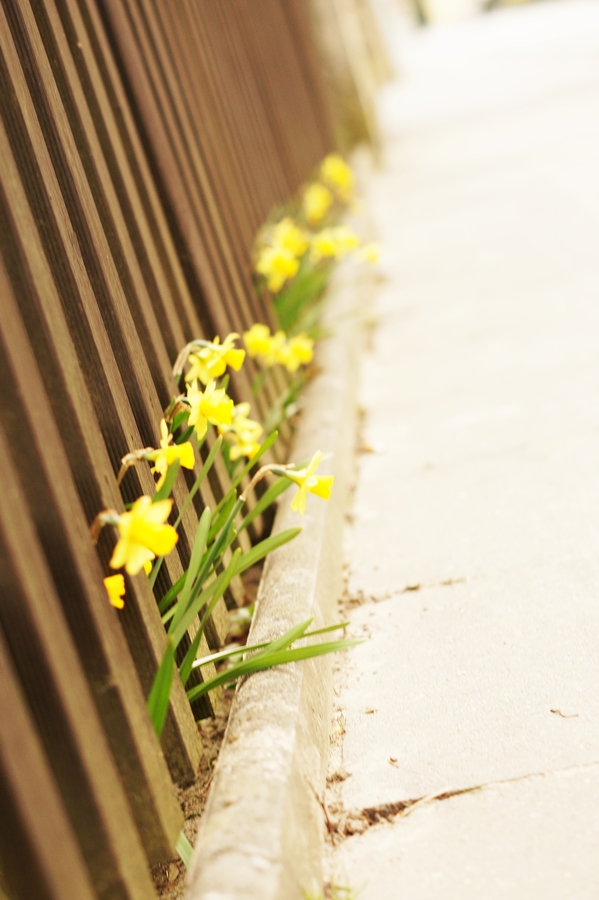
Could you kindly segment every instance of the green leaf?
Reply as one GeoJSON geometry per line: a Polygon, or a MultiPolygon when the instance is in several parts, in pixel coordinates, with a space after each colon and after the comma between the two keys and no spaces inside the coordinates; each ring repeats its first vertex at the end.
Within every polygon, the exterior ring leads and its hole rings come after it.
{"type": "Polygon", "coordinates": [[[180,468],[180,460],[176,459],[168,469],[165,480],[161,488],[154,495],[152,502],[155,503],[169,497],[180,468]]]}
{"type": "Polygon", "coordinates": [[[176,842],[176,851],[186,868],[189,869],[191,862],[193,852],[193,848],[183,831],[181,831],[176,842]]]}
{"type": "MultiPolygon", "coordinates": [[[[202,482],[208,473],[221,446],[223,438],[219,436],[208,456],[197,477],[182,506],[174,525],[175,529],[179,527],[183,516],[191,503],[202,482]]],[[[167,608],[169,603],[178,593],[181,588],[178,581],[162,599],[158,605],[162,613],[167,608]],[[174,588],[178,588],[173,593],[174,588]]],[[[150,575],[150,584],[153,587],[163,562],[164,557],[161,557],[156,560],[150,575]]],[[[202,439],[198,446],[201,447],[205,439],[202,439]]]]}
{"type": "Polygon", "coordinates": [[[195,657],[198,651],[202,636],[202,632],[199,628],[179,668],[179,672],[183,685],[185,686],[188,680],[192,670],[195,657]]]}
{"type": "Polygon", "coordinates": [[[351,647],[363,642],[359,639],[346,639],[332,642],[313,644],[305,647],[277,650],[270,652],[268,648],[248,659],[234,665],[228,669],[199,685],[193,687],[187,694],[189,701],[193,702],[209,691],[223,684],[232,682],[243,676],[278,665],[282,665],[292,662],[312,658],[351,647]]]}
{"type": "MultiPolygon", "coordinates": [[[[206,507],[201,516],[196,533],[189,566],[186,574],[185,581],[177,602],[174,615],[168,633],[173,633],[184,615],[204,556],[211,515],[210,507],[206,507]]],[[[180,642],[175,638],[175,647],[180,642]]]]}
{"type": "Polygon", "coordinates": [[[238,533],[248,527],[254,519],[270,506],[292,483],[290,479],[284,478],[279,478],[263,495],[248,515],[246,516],[238,527],[238,533]]]}
{"type": "Polygon", "coordinates": [[[234,494],[232,494],[229,500],[220,511],[218,514],[213,515],[213,523],[210,530],[208,538],[208,543],[211,543],[214,539],[216,535],[221,529],[229,515],[235,503],[236,498],[234,494]]]}
{"type": "MultiPolygon", "coordinates": [[[[195,660],[192,667],[194,668],[209,664],[218,662],[229,657],[254,651],[267,647],[272,642],[268,641],[252,645],[248,645],[218,652],[202,658],[195,660]]],[[[328,626],[312,631],[305,631],[303,637],[315,636],[337,630],[347,627],[351,623],[348,621],[343,622],[328,626]]]]}
{"type": "MultiPolygon", "coordinates": [[[[192,597],[179,621],[169,628],[169,632],[173,637],[176,647],[179,644],[188,627],[205,604],[212,599],[207,612],[200,625],[199,633],[201,638],[207,619],[217,601],[222,595],[236,572],[241,551],[237,550],[230,561],[226,569],[209,585],[197,596],[192,597]]],[[[195,652],[189,664],[190,669],[195,656],[195,652]]]]}
{"type": "Polygon", "coordinates": [[[200,487],[202,482],[209,472],[213,464],[217,454],[222,444],[223,440],[222,436],[219,436],[211,450],[196,479],[182,507],[174,527],[178,527],[190,503],[200,487]]]}
{"type": "Polygon", "coordinates": [[[297,536],[301,531],[302,527],[297,527],[282,531],[265,539],[257,544],[244,554],[240,561],[238,570],[239,574],[258,562],[265,556],[281,546],[287,543],[297,536]]]}
{"type": "Polygon", "coordinates": [[[189,440],[194,431],[194,426],[190,426],[184,430],[181,435],[174,437],[173,443],[177,445],[183,444],[189,440]]]}
{"type": "MultiPolygon", "coordinates": [[[[236,502],[221,532],[213,544],[203,556],[200,569],[187,604],[188,610],[193,603],[196,609],[195,601],[213,566],[233,539],[236,533],[233,526],[233,521],[242,505],[241,501],[236,502]]],[[[169,633],[172,635],[176,628],[175,642],[178,646],[182,636],[179,620],[183,621],[180,616],[170,622],[169,633]]],[[[163,621],[168,621],[169,615],[163,616],[163,621]]],[[[205,591],[211,591],[211,584],[205,591]]],[[[184,619],[187,621],[188,615],[184,619]]]]}
{"type": "Polygon", "coordinates": [[[212,613],[218,601],[228,587],[232,579],[239,571],[239,561],[241,554],[241,549],[237,547],[226,569],[217,579],[218,586],[213,593],[212,598],[208,604],[205,611],[200,624],[200,630],[203,632],[206,626],[208,619],[212,613]]]}
{"type": "MultiPolygon", "coordinates": [[[[167,592],[159,602],[158,606],[161,613],[163,613],[168,607],[170,603],[174,600],[181,590],[185,582],[186,574],[185,572],[167,592]]],[[[153,569],[150,578],[151,584],[153,584],[152,577],[155,574],[153,569]]],[[[161,562],[163,557],[158,561],[161,562]]]]}
{"type": "Polygon", "coordinates": [[[175,648],[173,641],[169,637],[163,658],[157,671],[154,680],[147,702],[147,706],[153,726],[158,737],[161,735],[167,715],[174,668],[175,648]]]}
{"type": "Polygon", "coordinates": [[[251,392],[254,397],[258,395],[265,381],[266,375],[266,370],[263,369],[256,374],[252,382],[251,388],[251,392]]]}
{"type": "Polygon", "coordinates": [[[216,559],[226,548],[226,543],[229,533],[233,530],[234,520],[243,505],[242,501],[237,500],[232,509],[221,531],[208,551],[203,561],[198,580],[200,586],[206,578],[212,566],[216,559]]]}
{"type": "Polygon", "coordinates": [[[321,296],[329,280],[332,269],[331,263],[321,263],[315,266],[308,261],[303,263],[298,274],[287,290],[281,292],[274,300],[274,311],[280,327],[288,334],[293,334],[297,329],[297,323],[302,311],[314,301],[321,296]]]}
{"type": "MultiPolygon", "coordinates": [[[[187,409],[181,411],[176,414],[171,423],[170,432],[174,434],[183,424],[189,417],[191,411],[188,407],[187,409]]],[[[174,403],[174,400],[171,405],[171,407],[174,403]]]]}

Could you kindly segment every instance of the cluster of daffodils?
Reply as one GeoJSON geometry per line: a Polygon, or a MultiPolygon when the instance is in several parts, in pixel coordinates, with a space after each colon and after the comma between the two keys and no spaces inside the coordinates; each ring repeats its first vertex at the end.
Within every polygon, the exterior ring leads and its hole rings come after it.
{"type": "Polygon", "coordinates": [[[304,187],[300,211],[296,221],[290,216],[286,216],[277,223],[264,227],[258,236],[257,249],[254,268],[257,274],[263,276],[269,291],[276,295],[299,274],[300,267],[309,268],[324,262],[341,259],[349,253],[357,251],[360,259],[374,263],[378,258],[378,248],[372,243],[362,244],[359,237],[346,226],[325,225],[327,218],[338,216],[343,208],[352,202],[354,194],[354,176],[352,170],[338,154],[330,154],[323,162],[319,171],[319,179],[304,187]]]}
{"type": "Polygon", "coordinates": [[[269,326],[261,324],[254,324],[243,336],[248,355],[252,358],[257,359],[266,369],[278,363],[282,365],[290,372],[296,372],[300,366],[309,364],[313,358],[314,340],[303,333],[289,337],[281,330],[272,335],[269,326]]]}
{"type": "MultiPolygon", "coordinates": [[[[228,650],[197,659],[207,621],[233,578],[297,535],[301,529],[292,527],[264,538],[244,553],[236,537],[255,518],[251,513],[242,517],[243,507],[257,483],[268,476],[278,479],[263,493],[255,513],[272,503],[292,484],[296,489],[290,507],[304,515],[308,493],[326,500],[331,496],[333,476],[317,474],[324,455],[318,450],[306,465],[259,463],[276,439],[278,423],[297,410],[296,398],[306,376],[300,369],[312,362],[314,351],[313,329],[318,320],[313,308],[304,319],[304,331],[296,319],[299,310],[317,296],[311,280],[323,287],[332,261],[357,251],[369,258],[368,250],[349,229],[335,222],[335,213],[353,198],[353,173],[340,157],[334,154],[325,158],[316,181],[305,188],[298,222],[289,215],[261,230],[256,268],[275,298],[273,314],[280,327],[274,331],[258,322],[243,333],[244,350],[239,334],[190,341],[179,353],[172,372],[180,392],[167,406],[159,425],[159,446],[135,449],[122,457],[118,484],[132,466],[147,465],[154,478],[155,492],[138,497],[124,512],[105,508],[90,526],[94,541],[106,525],[115,529],[117,538],[108,566],[115,572],[103,580],[110,603],[119,610],[125,606],[125,575],[136,576],[143,570],[154,588],[164,558],[174,550],[179,540],[178,528],[187,507],[219,454],[232,483],[214,508],[204,507],[200,517],[187,570],[164,594],[157,605],[169,639],[146,704],[157,735],[161,733],[168,710],[172,678],[176,667],[185,686],[193,669],[230,656],[228,650]],[[270,367],[280,365],[290,373],[282,379],[287,387],[276,400],[263,423],[253,418],[250,402],[237,403],[229,394],[230,373],[240,372],[248,356],[263,369],[255,374],[251,394],[256,394],[270,367]],[[170,496],[181,468],[198,473],[172,525],[174,503],[170,496]],[[301,287],[291,297],[282,290],[292,280],[301,287]],[[213,440],[199,460],[199,452],[212,431],[213,440]]],[[[347,647],[352,641],[338,641],[292,646],[298,639],[331,631],[330,626],[306,633],[311,620],[306,620],[272,643],[247,649],[260,651],[187,689],[190,703],[211,689],[260,669],[347,647]]]]}
{"type": "MultiPolygon", "coordinates": [[[[178,541],[177,526],[169,523],[174,507],[170,494],[179,468],[195,470],[198,451],[212,428],[216,439],[208,457],[213,463],[215,453],[221,451],[233,485],[229,493],[233,519],[224,518],[222,509],[203,511],[211,519],[207,534],[213,543],[212,567],[204,576],[215,575],[223,556],[214,549],[233,540],[233,522],[247,498],[249,488],[238,496],[236,486],[253,467],[255,473],[249,487],[269,475],[284,479],[283,488],[293,483],[297,489],[291,505],[295,511],[304,514],[308,492],[328,500],[334,478],[316,474],[323,455],[319,450],[305,467],[264,465],[256,469],[259,459],[275,438],[273,414],[289,414],[303,379],[299,369],[312,363],[315,341],[293,321],[287,327],[281,318],[292,306],[295,313],[311,296],[310,280],[314,273],[327,273],[331,263],[353,252],[372,262],[378,255],[375,246],[362,243],[356,234],[336,221],[342,209],[354,200],[354,175],[340,155],[332,154],[324,159],[316,179],[304,188],[297,217],[288,216],[261,229],[254,269],[264,278],[269,291],[280,301],[284,287],[302,274],[301,291],[296,291],[291,304],[275,306],[275,315],[284,327],[273,332],[266,324],[256,323],[243,334],[244,349],[238,345],[241,336],[234,332],[222,339],[190,341],[180,352],[173,369],[173,377],[184,389],[168,406],[161,421],[159,446],[136,449],[124,456],[118,478],[119,483],[132,465],[148,464],[155,479],[155,496],[142,495],[124,512],[103,510],[91,526],[95,539],[103,526],[115,527],[118,538],[108,565],[132,576],[144,570],[154,582],[162,558],[172,552],[178,541]],[[236,403],[228,393],[230,372],[240,372],[248,355],[264,369],[280,364],[292,375],[288,392],[277,400],[269,415],[266,436],[263,425],[252,417],[250,402],[236,403]],[[236,474],[241,461],[246,461],[242,474],[236,474]]],[[[124,607],[125,580],[120,571],[104,580],[111,603],[118,608],[124,607]]],[[[194,494],[208,469],[205,463],[190,494],[194,494]]]]}
{"type": "MultiPolygon", "coordinates": [[[[119,483],[131,466],[146,462],[157,480],[155,497],[145,495],[137,499],[128,511],[103,510],[92,524],[92,535],[96,539],[102,527],[110,525],[116,528],[118,539],[109,562],[111,569],[124,569],[128,575],[137,575],[142,569],[149,575],[156,560],[169,554],[178,542],[177,528],[168,523],[174,502],[164,492],[171,493],[167,475],[173,464],[192,471],[195,467],[197,451],[206,438],[210,425],[227,449],[226,461],[233,464],[245,457],[249,465],[262,449],[263,426],[250,416],[251,408],[248,402],[236,404],[228,394],[228,369],[238,372],[244,364],[246,350],[236,347],[240,335],[231,332],[222,342],[218,336],[212,341],[196,340],[185,346],[176,360],[173,373],[177,380],[182,379],[186,390],[172,401],[160,423],[160,446],[134,450],[123,457],[118,478],[119,483]]],[[[273,335],[267,326],[256,324],[243,334],[248,356],[261,359],[266,367],[279,363],[292,372],[312,361],[314,342],[304,334],[288,337],[281,330],[273,335]]],[[[269,474],[287,478],[299,488],[291,505],[294,510],[304,514],[307,491],[326,499],[330,494],[333,477],[316,475],[315,471],[323,456],[318,451],[308,466],[299,470],[292,466],[262,466],[252,484],[269,474]]],[[[121,573],[106,577],[105,586],[111,603],[117,608],[124,607],[125,581],[121,573]]]]}

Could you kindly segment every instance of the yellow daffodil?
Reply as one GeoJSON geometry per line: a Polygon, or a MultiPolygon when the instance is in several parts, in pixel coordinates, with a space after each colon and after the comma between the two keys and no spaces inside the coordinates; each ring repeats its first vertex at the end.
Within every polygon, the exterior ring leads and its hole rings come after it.
{"type": "Polygon", "coordinates": [[[299,269],[299,261],[293,252],[281,246],[266,246],[261,250],[255,265],[255,270],[266,278],[268,290],[272,293],[279,292],[287,279],[294,277],[299,269]]]}
{"type": "Polygon", "coordinates": [[[313,357],[313,351],[314,341],[303,333],[288,339],[282,329],[272,335],[268,326],[260,324],[254,324],[250,330],[244,333],[244,339],[248,353],[253,358],[258,357],[264,367],[269,367],[277,363],[284,365],[290,372],[296,372],[300,365],[309,363],[313,357]]]}
{"type": "Polygon", "coordinates": [[[295,224],[291,217],[286,217],[276,224],[272,231],[272,238],[270,242],[273,247],[278,247],[288,251],[296,258],[300,258],[307,251],[309,244],[309,238],[306,232],[295,224]]]}
{"type": "Polygon", "coordinates": [[[260,355],[265,356],[269,351],[269,347],[271,335],[270,328],[262,324],[256,323],[247,331],[243,335],[244,342],[248,353],[251,358],[255,358],[260,355]]]}
{"type": "Polygon", "coordinates": [[[187,387],[187,400],[191,409],[188,421],[189,425],[194,427],[198,440],[202,439],[206,434],[208,423],[218,426],[231,424],[232,413],[234,404],[232,399],[227,395],[225,389],[217,389],[216,382],[210,381],[203,392],[198,387],[198,383],[195,381],[187,387]]]}
{"type": "Polygon", "coordinates": [[[187,382],[198,380],[205,385],[224,374],[227,366],[239,371],[244,361],[246,351],[234,347],[235,342],[240,336],[235,333],[230,333],[221,344],[219,336],[215,337],[213,342],[204,342],[190,353],[188,357],[190,368],[184,377],[187,382]]]}
{"type": "Polygon", "coordinates": [[[360,249],[359,254],[362,259],[368,263],[375,264],[380,259],[380,248],[378,244],[372,242],[363,245],[360,249]]]}
{"type": "Polygon", "coordinates": [[[320,183],[313,183],[305,190],[303,198],[303,207],[307,222],[312,225],[316,224],[324,218],[333,202],[333,197],[329,189],[320,183]]]}
{"type": "Polygon", "coordinates": [[[119,534],[119,540],[116,545],[110,563],[111,567],[117,569],[124,566],[128,574],[135,575],[150,561],[157,556],[164,556],[171,552],[178,540],[178,534],[172,526],[165,524],[171,512],[173,503],[170,498],[152,503],[150,496],[143,496],[136,500],[130,511],[120,514],[116,523],[119,534]]]}
{"type": "Polygon", "coordinates": [[[165,480],[168,468],[178,458],[181,466],[188,469],[193,469],[195,462],[193,447],[189,441],[178,445],[172,444],[173,436],[169,431],[165,419],[160,422],[161,439],[160,444],[161,450],[146,452],[145,458],[154,463],[151,472],[161,474],[156,486],[159,491],[165,480]]]}
{"type": "Polygon", "coordinates": [[[229,455],[233,462],[243,456],[251,459],[257,453],[260,448],[259,438],[263,431],[262,425],[249,417],[250,403],[244,402],[234,407],[231,426],[219,426],[218,430],[220,434],[225,434],[231,440],[229,455]]]}
{"type": "Polygon", "coordinates": [[[122,609],[124,606],[124,602],[123,598],[125,594],[125,587],[124,576],[121,574],[117,574],[103,579],[105,588],[107,592],[110,603],[117,609],[122,609]]]}
{"type": "Polygon", "coordinates": [[[144,563],[143,568],[146,575],[150,575],[152,570],[152,562],[153,561],[149,560],[144,563]]]}
{"type": "Polygon", "coordinates": [[[286,367],[289,372],[296,372],[300,365],[305,365],[312,361],[313,355],[314,340],[310,338],[304,333],[288,338],[288,340],[277,350],[277,361],[286,367]]]}
{"type": "Polygon", "coordinates": [[[278,331],[276,334],[272,335],[268,326],[260,324],[254,324],[250,330],[244,333],[244,340],[249,356],[253,358],[259,358],[263,366],[270,367],[278,361],[278,353],[285,343],[286,337],[284,331],[278,331]]]}
{"type": "Polygon", "coordinates": [[[333,188],[341,200],[348,202],[351,198],[353,192],[354,182],[354,176],[352,171],[339,154],[329,154],[324,160],[321,166],[320,174],[324,182],[333,188]]]}
{"type": "Polygon", "coordinates": [[[329,499],[334,479],[333,476],[318,476],[314,474],[323,457],[321,452],[317,451],[306,468],[296,471],[290,469],[285,471],[285,476],[298,485],[298,490],[291,504],[292,509],[302,514],[305,513],[307,491],[325,499],[329,499]]]}
{"type": "Polygon", "coordinates": [[[266,351],[262,356],[262,361],[265,367],[270,367],[280,361],[280,355],[286,343],[286,336],[284,331],[280,330],[270,337],[266,351]]]}
{"type": "Polygon", "coordinates": [[[340,259],[359,246],[359,238],[348,228],[344,226],[335,226],[337,227],[326,228],[319,232],[313,235],[311,243],[311,257],[314,262],[318,262],[320,259],[329,257],[340,259]]]}

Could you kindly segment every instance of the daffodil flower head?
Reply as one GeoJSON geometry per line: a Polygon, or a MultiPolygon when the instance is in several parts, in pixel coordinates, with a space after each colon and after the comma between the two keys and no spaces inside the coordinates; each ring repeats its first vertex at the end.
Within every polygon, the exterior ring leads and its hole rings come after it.
{"type": "Polygon", "coordinates": [[[332,153],[328,155],[322,162],[320,172],[322,180],[333,188],[340,199],[347,203],[350,200],[353,192],[354,184],[354,176],[351,169],[339,154],[332,153]]]}
{"type": "Polygon", "coordinates": [[[277,351],[277,361],[286,367],[289,372],[295,372],[302,365],[306,365],[312,361],[313,355],[314,340],[308,337],[304,332],[288,339],[277,351]]]}
{"type": "Polygon", "coordinates": [[[109,564],[113,568],[117,569],[123,566],[128,574],[135,575],[142,569],[147,562],[152,560],[157,556],[164,556],[171,552],[178,540],[178,534],[171,525],[165,524],[171,512],[173,503],[171,499],[160,500],[153,504],[151,497],[145,495],[136,500],[130,511],[122,513],[118,519],[117,525],[119,537],[109,564]]]}
{"type": "Polygon", "coordinates": [[[121,574],[114,574],[103,579],[104,585],[110,602],[116,609],[121,609],[125,606],[123,598],[125,594],[125,587],[124,576],[121,574]]]}
{"type": "Polygon", "coordinates": [[[162,487],[169,467],[178,459],[182,467],[193,470],[195,462],[193,447],[189,441],[178,445],[172,444],[173,436],[169,431],[166,421],[163,419],[160,424],[161,438],[159,450],[146,452],[145,458],[154,463],[151,469],[152,473],[159,473],[160,477],[157,483],[158,490],[162,487]]]}
{"type": "Polygon", "coordinates": [[[333,196],[328,188],[317,182],[308,186],[305,191],[303,197],[303,208],[306,219],[309,224],[314,225],[318,223],[325,217],[333,202],[333,196]]]}
{"type": "Polygon", "coordinates": [[[231,424],[229,426],[223,425],[218,427],[219,434],[225,434],[230,441],[229,457],[233,462],[243,456],[251,459],[257,453],[260,448],[259,438],[263,431],[262,425],[249,417],[250,405],[247,401],[234,407],[231,424]]]}
{"type": "Polygon", "coordinates": [[[305,514],[307,491],[325,499],[329,499],[334,479],[334,476],[317,476],[315,472],[323,457],[322,452],[317,451],[306,468],[297,471],[290,469],[285,471],[285,476],[298,485],[298,490],[292,501],[291,506],[293,510],[302,514],[305,514]]]}
{"type": "Polygon", "coordinates": [[[187,401],[191,410],[188,421],[189,425],[194,427],[198,441],[204,437],[209,423],[215,426],[231,424],[232,415],[234,404],[232,399],[226,393],[225,389],[217,389],[215,381],[208,382],[203,392],[199,389],[197,381],[187,386],[187,401]]]}
{"type": "Polygon", "coordinates": [[[335,226],[337,227],[326,228],[319,232],[313,235],[311,242],[311,257],[314,262],[318,262],[323,258],[331,258],[340,259],[359,246],[359,238],[350,229],[345,226],[335,226]]]}
{"type": "Polygon", "coordinates": [[[263,247],[255,264],[255,270],[266,278],[268,290],[272,293],[278,293],[288,279],[295,276],[299,268],[299,261],[294,253],[284,247],[277,245],[263,247]]]}
{"type": "Polygon", "coordinates": [[[280,362],[280,355],[286,344],[286,335],[284,331],[280,330],[270,337],[266,351],[263,355],[262,359],[263,363],[266,367],[271,367],[276,363],[280,362]]]}
{"type": "Polygon", "coordinates": [[[244,342],[248,353],[251,358],[255,358],[260,355],[265,356],[269,351],[270,341],[271,335],[270,328],[264,324],[256,323],[247,331],[243,335],[244,342]]]}
{"type": "Polygon", "coordinates": [[[205,385],[224,374],[228,365],[236,371],[240,370],[245,358],[245,351],[235,347],[235,342],[240,336],[236,333],[230,333],[221,344],[220,339],[217,335],[212,342],[204,342],[190,353],[188,359],[190,367],[185,376],[187,382],[198,380],[205,385]]]}
{"type": "Polygon", "coordinates": [[[309,238],[306,232],[297,226],[291,217],[286,217],[279,222],[273,227],[271,243],[273,247],[283,249],[290,252],[294,257],[299,258],[305,253],[309,245],[309,238]]]}

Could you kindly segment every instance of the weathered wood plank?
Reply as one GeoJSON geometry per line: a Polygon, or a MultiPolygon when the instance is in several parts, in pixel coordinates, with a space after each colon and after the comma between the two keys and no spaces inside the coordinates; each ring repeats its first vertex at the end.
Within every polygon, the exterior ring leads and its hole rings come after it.
{"type": "Polygon", "coordinates": [[[7,888],[17,897],[30,897],[39,900],[95,900],[96,896],[77,840],[27,707],[25,699],[15,674],[3,637],[0,633],[0,764],[0,863],[7,888]]]}
{"type": "Polygon", "coordinates": [[[12,295],[11,287],[0,266],[0,288],[3,298],[0,314],[0,371],[6,393],[0,418],[5,428],[17,464],[20,468],[41,542],[46,547],[64,610],[100,713],[108,740],[130,797],[135,818],[151,863],[172,857],[182,822],[182,816],[159,745],[149,720],[139,679],[117,618],[108,604],[101,581],[101,572],[87,533],[85,521],[55,424],[50,414],[50,405],[12,295]]]}
{"type": "MultiPolygon", "coordinates": [[[[92,520],[99,509],[106,507],[119,508],[120,500],[113,471],[88,387],[74,345],[55,283],[42,247],[4,128],[0,126],[0,151],[3,161],[0,198],[0,227],[2,250],[12,289],[5,285],[1,314],[10,338],[5,346],[10,350],[21,345],[17,341],[18,318],[11,316],[16,304],[10,298],[18,296],[18,309],[27,331],[36,362],[40,368],[50,404],[88,521],[92,520]]],[[[122,623],[146,696],[149,691],[166,644],[164,630],[147,579],[137,578],[131,581],[128,602],[123,612],[122,623]]],[[[171,770],[178,780],[190,780],[194,776],[201,752],[199,739],[184,692],[175,684],[171,700],[173,715],[168,719],[162,740],[171,770]]],[[[99,548],[106,564],[111,544],[103,542],[99,548]]],[[[20,145],[22,161],[27,162],[25,141],[20,145]]],[[[0,105],[7,92],[4,83],[0,92],[0,105]]],[[[26,371],[17,366],[17,373],[26,377],[26,371]]],[[[7,388],[5,402],[8,409],[9,396],[7,388]]]]}
{"type": "MultiPolygon", "coordinates": [[[[3,49],[12,75],[12,89],[6,103],[12,105],[12,127],[18,122],[22,128],[8,131],[16,146],[28,147],[39,174],[35,180],[29,171],[22,181],[37,220],[44,248],[53,271],[71,331],[114,469],[118,469],[120,456],[137,446],[157,446],[161,409],[122,286],[72,132],[29,8],[24,4],[18,10],[10,6],[8,20],[12,30],[2,34],[3,49]],[[18,43],[18,53],[11,37],[18,43]]],[[[195,513],[189,508],[179,552],[171,553],[162,569],[159,589],[165,591],[183,572],[181,561],[188,557],[195,513]]],[[[126,476],[122,489],[127,500],[133,500],[141,493],[152,493],[154,481],[145,466],[126,476]]],[[[173,493],[179,507],[184,500],[182,478],[173,493]]],[[[210,712],[210,697],[205,697],[197,713],[210,712]]],[[[19,155],[17,162],[22,169],[24,164],[19,155]]]]}
{"type": "MultiPolygon", "coordinates": [[[[62,23],[67,25],[72,43],[81,44],[82,28],[77,29],[64,10],[61,19],[52,0],[48,0],[33,7],[53,72],[101,222],[102,228],[107,237],[140,344],[131,350],[140,356],[144,354],[160,405],[165,407],[178,390],[170,372],[172,364],[155,310],[159,305],[157,273],[150,262],[157,257],[152,241],[146,246],[145,239],[149,239],[149,229],[141,230],[145,220],[118,133],[113,122],[110,108],[97,72],[90,73],[81,65],[76,68],[62,23]],[[84,91],[78,74],[83,74],[88,90],[84,91]],[[103,125],[105,141],[100,142],[98,133],[103,125]]],[[[209,624],[208,635],[212,646],[221,647],[229,625],[222,602],[217,608],[209,624]]],[[[187,565],[190,548],[197,525],[197,518],[192,507],[185,515],[181,528],[183,540],[180,545],[183,567],[187,565]]],[[[173,496],[179,505],[184,501],[184,488],[182,478],[173,496]]],[[[203,487],[205,502],[214,505],[214,499],[207,481],[203,487]]],[[[40,67],[39,47],[34,47],[40,67]]]]}
{"type": "Polygon", "coordinates": [[[40,737],[91,875],[98,898],[122,897],[128,900],[151,900],[155,895],[147,863],[132,815],[89,690],[86,677],[70,637],[38,537],[28,514],[28,506],[4,435],[0,433],[0,465],[6,479],[0,511],[0,562],[1,580],[0,626],[38,729],[40,737]]]}

